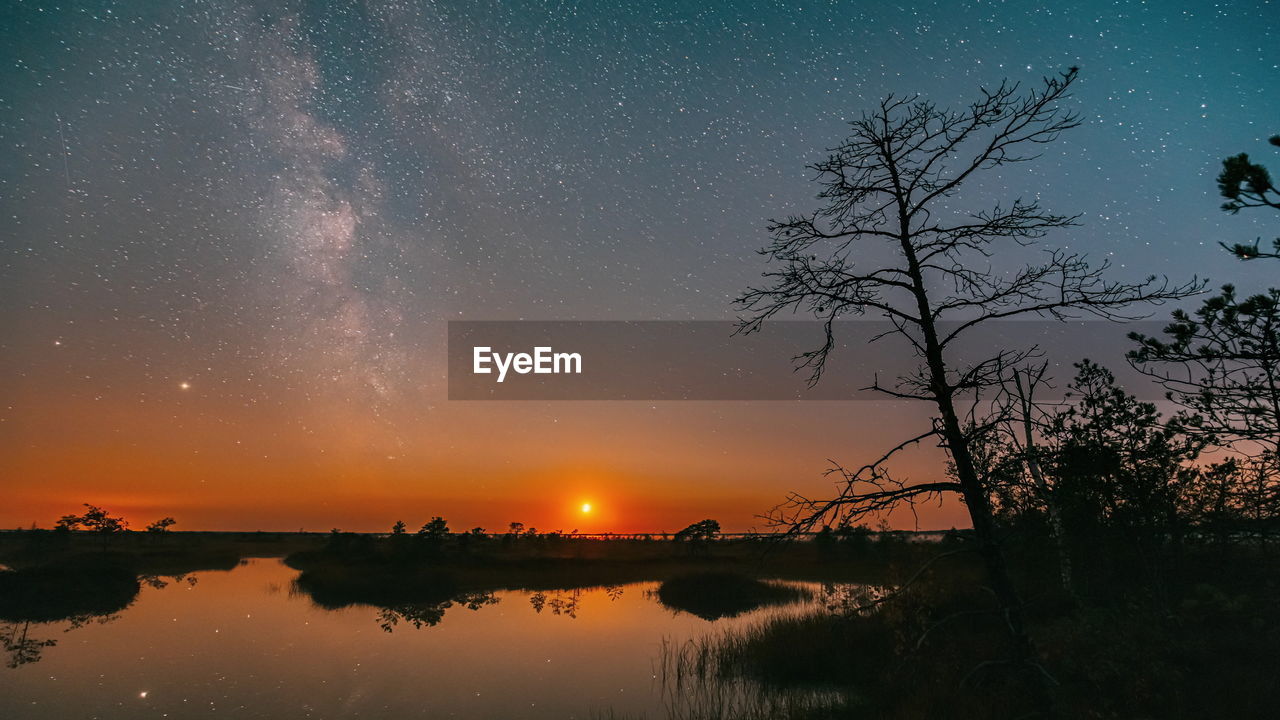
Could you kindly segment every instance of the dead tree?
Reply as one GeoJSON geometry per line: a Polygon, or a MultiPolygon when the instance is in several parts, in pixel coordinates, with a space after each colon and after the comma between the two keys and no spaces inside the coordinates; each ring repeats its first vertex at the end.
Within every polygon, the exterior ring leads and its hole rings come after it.
{"type": "Polygon", "coordinates": [[[963,362],[956,358],[959,341],[988,323],[1013,318],[1066,319],[1084,317],[1125,320],[1134,304],[1157,304],[1198,292],[1200,282],[1177,285],[1151,276],[1139,282],[1108,281],[1106,262],[1094,268],[1080,255],[1053,248],[1008,273],[993,267],[993,256],[1007,251],[1029,252],[1050,231],[1074,225],[1077,218],[1046,212],[1035,199],[1018,199],[969,214],[958,213],[960,188],[975,177],[1036,158],[1036,150],[1079,124],[1079,116],[1062,106],[1077,72],[1075,67],[1029,91],[1009,82],[981,91],[979,99],[962,111],[946,110],[920,99],[890,97],[852,123],[850,136],[813,167],[821,186],[819,210],[769,223],[771,242],[761,252],[771,263],[763,284],[736,299],[743,312],[739,331],[752,332],[784,311],[823,319],[826,334],[821,346],[796,358],[817,384],[835,342],[836,320],[862,315],[887,319],[894,327],[887,334],[907,340],[916,360],[915,369],[887,384],[877,381],[871,389],[895,398],[929,402],[937,412],[932,426],[856,472],[843,473],[838,497],[824,501],[795,497],[776,520],[803,531],[836,514],[846,521],[943,494],[959,494],[968,510],[976,544],[1009,630],[1015,663],[1033,663],[1034,654],[1017,594],[998,543],[987,482],[973,454],[974,438],[990,431],[990,420],[976,415],[976,396],[1007,381],[1011,371],[1036,354],[1035,346],[1000,350],[982,360],[963,362]],[[928,439],[939,441],[953,464],[951,479],[911,482],[894,480],[884,465],[899,450],[928,439]]]}
{"type": "Polygon", "coordinates": [[[1059,578],[1063,591],[1075,598],[1072,563],[1061,506],[1055,486],[1042,466],[1042,458],[1049,449],[1042,447],[1040,436],[1046,424],[1046,410],[1036,400],[1035,396],[1040,387],[1046,383],[1047,363],[1040,363],[1012,370],[1010,382],[1006,383],[1004,395],[997,400],[995,407],[1007,418],[1007,422],[997,428],[997,440],[1008,447],[1030,481],[1031,493],[1045,510],[1058,561],[1059,578]]]}

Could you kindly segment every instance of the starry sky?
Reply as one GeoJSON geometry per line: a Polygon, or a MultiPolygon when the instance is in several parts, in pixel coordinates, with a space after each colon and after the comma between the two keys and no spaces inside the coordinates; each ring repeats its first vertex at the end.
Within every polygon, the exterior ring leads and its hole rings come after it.
{"type": "MultiPolygon", "coordinates": [[[[972,184],[965,201],[980,207],[1034,193],[1051,211],[1082,214],[1081,225],[1049,241],[1113,261],[1118,277],[1158,274],[1259,288],[1276,277],[1274,265],[1234,262],[1216,244],[1276,235],[1274,217],[1220,213],[1213,180],[1220,158],[1242,151],[1267,159],[1265,138],[1280,131],[1276,3],[1133,2],[805,3],[572,2],[14,2],[0,8],[0,470],[5,489],[0,526],[46,525],[85,501],[104,505],[136,521],[174,514],[181,529],[383,529],[402,516],[412,526],[440,513],[458,527],[501,528],[514,519],[548,530],[666,530],[714,516],[728,529],[745,529],[790,489],[822,492],[827,458],[857,464],[910,431],[920,412],[894,403],[543,402],[469,403],[446,400],[444,325],[448,319],[730,319],[732,297],[759,277],[766,219],[815,207],[807,165],[844,136],[844,124],[887,93],[916,93],[949,106],[1004,78],[1029,83],[1077,64],[1082,73],[1072,102],[1085,121],[1033,164],[972,184]]],[[[964,523],[955,506],[924,513],[927,527],[964,523]]],[[[913,473],[938,473],[937,456],[919,458],[913,473]]]]}

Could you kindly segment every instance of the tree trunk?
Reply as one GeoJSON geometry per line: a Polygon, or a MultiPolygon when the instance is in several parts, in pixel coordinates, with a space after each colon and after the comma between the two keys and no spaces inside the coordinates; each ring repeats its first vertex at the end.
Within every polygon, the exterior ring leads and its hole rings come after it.
{"type": "Polygon", "coordinates": [[[943,436],[955,464],[957,478],[963,489],[963,495],[972,523],[975,537],[990,583],[1004,617],[1009,635],[1015,665],[1027,673],[1033,702],[1043,716],[1052,715],[1052,703],[1045,677],[1035,665],[1037,654],[1032,640],[1027,630],[1020,597],[1009,573],[1007,563],[996,535],[994,520],[988,495],[979,477],[956,413],[953,400],[949,390],[939,395],[937,403],[943,420],[943,436]]]}
{"type": "Polygon", "coordinates": [[[1058,558],[1060,581],[1064,591],[1074,602],[1076,599],[1070,553],[1067,543],[1064,523],[1060,507],[1044,475],[1035,453],[1036,446],[1032,423],[1032,381],[1028,375],[1028,386],[1024,388],[1019,375],[1015,374],[1015,380],[1022,419],[1024,437],[1025,465],[1043,499],[1047,507],[1055,549],[1058,558]]]}
{"type": "MultiPolygon", "coordinates": [[[[943,441],[950,453],[973,528],[974,536],[993,591],[1005,620],[1015,664],[1026,670],[1032,670],[1036,656],[1034,645],[1026,628],[1021,602],[996,535],[993,515],[988,495],[979,475],[955,407],[953,390],[947,378],[947,368],[928,294],[928,290],[914,245],[906,192],[902,189],[895,162],[886,150],[885,157],[896,190],[900,247],[908,264],[908,273],[916,302],[931,390],[941,417],[943,441]]],[[[1043,674],[1034,670],[1029,686],[1033,694],[1032,700],[1043,715],[1052,713],[1052,704],[1043,674]]]]}

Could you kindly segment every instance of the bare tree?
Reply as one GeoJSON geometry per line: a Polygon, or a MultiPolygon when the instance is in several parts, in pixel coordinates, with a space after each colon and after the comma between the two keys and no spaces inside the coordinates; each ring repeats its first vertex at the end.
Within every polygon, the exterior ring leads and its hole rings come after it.
{"type": "Polygon", "coordinates": [[[1014,661],[1032,663],[1034,655],[1018,597],[996,537],[987,480],[974,455],[975,438],[990,433],[992,421],[976,412],[982,390],[1002,386],[1011,371],[1038,353],[1034,347],[998,350],[985,359],[967,363],[956,359],[958,342],[991,321],[1028,317],[1125,319],[1134,303],[1156,304],[1198,292],[1200,282],[1177,285],[1151,277],[1137,283],[1106,280],[1107,263],[1094,268],[1080,255],[1054,248],[1014,271],[1002,272],[991,263],[995,253],[1029,247],[1052,230],[1073,226],[1076,218],[1047,212],[1035,200],[1019,199],[965,216],[955,211],[959,189],[977,175],[1036,158],[1036,150],[1079,124],[1079,116],[1061,106],[1078,72],[1073,68],[1029,91],[1006,81],[961,111],[944,110],[917,98],[889,98],[851,124],[851,135],[813,168],[824,205],[815,212],[769,223],[772,242],[760,252],[776,266],[764,273],[766,285],[745,292],[737,301],[744,314],[739,331],[752,332],[783,311],[812,315],[825,321],[825,342],[797,358],[816,384],[835,343],[835,321],[850,316],[880,316],[893,324],[889,334],[907,340],[917,360],[916,368],[887,385],[877,380],[872,389],[891,397],[929,402],[937,411],[932,426],[854,472],[839,469],[841,490],[835,499],[813,500],[795,495],[774,520],[803,531],[834,515],[846,521],[940,495],[958,493],[968,509],[977,546],[1012,639],[1014,661]],[[951,478],[909,483],[892,477],[884,464],[902,448],[933,438],[947,451],[952,465],[951,478]],[[881,263],[862,260],[886,254],[891,258],[881,263]]]}
{"type": "Polygon", "coordinates": [[[997,411],[995,417],[1007,417],[1007,422],[995,426],[994,439],[1019,469],[1022,482],[1016,483],[1026,490],[1033,504],[1043,508],[1046,512],[1059,566],[1059,579],[1063,590],[1074,598],[1073,569],[1061,504],[1056,492],[1056,484],[1043,467],[1046,456],[1050,456],[1054,448],[1044,447],[1042,435],[1051,420],[1048,411],[1036,399],[1036,393],[1046,384],[1047,362],[1012,369],[1010,381],[994,406],[997,411]]]}

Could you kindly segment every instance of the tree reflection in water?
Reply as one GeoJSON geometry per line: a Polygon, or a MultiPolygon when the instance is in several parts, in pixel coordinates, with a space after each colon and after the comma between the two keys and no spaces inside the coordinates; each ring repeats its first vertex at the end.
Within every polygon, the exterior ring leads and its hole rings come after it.
{"type": "Polygon", "coordinates": [[[44,648],[52,647],[57,644],[57,640],[51,639],[40,639],[29,636],[30,622],[21,623],[6,623],[0,626],[0,642],[7,657],[6,666],[11,669],[15,669],[23,665],[40,661],[44,648]]]}
{"type": "MultiPolygon", "coordinates": [[[[536,613],[541,613],[545,610],[549,610],[551,614],[576,618],[581,605],[581,601],[583,590],[579,588],[565,590],[537,591],[530,596],[530,604],[536,613]]],[[[623,595],[623,587],[619,585],[609,585],[602,588],[607,597],[612,601],[618,600],[623,595]]]]}
{"type": "MultiPolygon", "coordinates": [[[[377,606],[377,623],[386,632],[392,632],[397,628],[403,626],[419,629],[436,626],[441,623],[447,610],[457,605],[473,611],[499,603],[500,599],[495,593],[478,591],[459,594],[441,602],[410,602],[391,605],[377,606]]],[[[553,615],[575,618],[581,607],[584,589],[561,589],[537,591],[530,595],[529,602],[534,611],[539,614],[546,610],[553,615]]],[[[600,588],[611,601],[617,601],[623,594],[623,587],[610,585],[600,588]]]]}
{"type": "Polygon", "coordinates": [[[198,584],[198,577],[193,574],[178,574],[172,576],[148,575],[140,575],[138,578],[139,582],[149,587],[157,590],[166,588],[172,583],[185,583],[189,586],[194,586],[198,584]]]}
{"type": "Polygon", "coordinates": [[[500,601],[492,592],[472,592],[463,594],[442,602],[432,603],[408,603],[378,608],[378,623],[384,631],[390,633],[402,623],[415,629],[434,626],[442,621],[445,611],[457,604],[469,610],[475,611],[485,606],[496,604],[500,601]]]}
{"type": "MultiPolygon", "coordinates": [[[[40,661],[44,650],[57,645],[58,639],[40,639],[31,635],[32,625],[37,629],[51,627],[56,623],[44,622],[21,621],[0,623],[0,644],[6,656],[6,668],[13,669],[40,661]]],[[[119,613],[106,615],[94,615],[88,614],[66,618],[67,626],[61,631],[66,633],[92,624],[106,624],[119,618],[119,613]]]]}
{"type": "Polygon", "coordinates": [[[35,636],[56,631],[69,632],[91,625],[106,624],[119,618],[121,613],[132,605],[143,587],[162,589],[173,583],[197,584],[195,574],[181,573],[168,575],[136,573],[126,568],[110,564],[94,565],[96,558],[61,564],[40,565],[25,569],[0,571],[0,644],[6,656],[6,667],[13,669],[40,661],[45,650],[57,645],[58,639],[35,636]]]}

